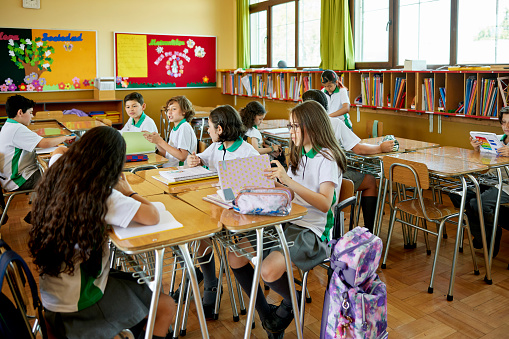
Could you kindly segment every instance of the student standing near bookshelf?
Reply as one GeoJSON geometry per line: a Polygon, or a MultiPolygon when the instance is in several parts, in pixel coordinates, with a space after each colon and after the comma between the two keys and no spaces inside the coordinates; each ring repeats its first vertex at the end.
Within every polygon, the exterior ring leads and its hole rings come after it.
{"type": "Polygon", "coordinates": [[[327,98],[328,108],[327,112],[330,118],[337,118],[343,121],[349,129],[352,129],[352,123],[349,115],[350,105],[347,88],[343,85],[335,71],[329,70],[325,70],[321,76],[321,82],[324,87],[322,91],[326,94],[327,98]]]}

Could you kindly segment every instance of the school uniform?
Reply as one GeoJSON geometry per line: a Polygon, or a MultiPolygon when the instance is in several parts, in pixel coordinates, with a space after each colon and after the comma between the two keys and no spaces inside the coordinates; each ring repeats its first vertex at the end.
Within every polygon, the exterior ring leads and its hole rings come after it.
{"type": "Polygon", "coordinates": [[[263,139],[261,133],[258,129],[257,126],[253,126],[253,127],[247,130],[245,134],[246,137],[250,137],[250,138],[258,140],[258,147],[261,148],[263,147],[263,139]]]}
{"type": "MultiPolygon", "coordinates": [[[[340,88],[337,85],[336,88],[331,95],[325,88],[321,90],[326,94],[328,104],[328,108],[327,113],[330,114],[337,111],[342,108],[344,103],[350,103],[347,89],[343,87],[344,88],[340,88]]],[[[352,122],[348,112],[343,115],[331,118],[339,119],[344,122],[346,126],[350,129],[352,129],[352,122]]]]}
{"type": "Polygon", "coordinates": [[[245,141],[244,142],[240,136],[231,146],[225,149],[222,142],[215,142],[210,145],[205,151],[197,155],[202,161],[203,165],[214,171],[217,171],[219,161],[250,157],[260,155],[250,144],[245,141]]]}
{"type": "MultiPolygon", "coordinates": [[[[0,132],[0,164],[2,164],[0,176],[0,185],[7,191],[13,191],[18,189],[34,175],[36,175],[39,171],[36,158],[35,148],[43,138],[32,131],[26,126],[9,117],[6,121],[0,132]]],[[[23,187],[28,189],[33,187],[23,187]]]]}
{"type": "Polygon", "coordinates": [[[129,118],[127,122],[121,130],[121,132],[126,132],[124,131],[132,132],[136,132],[147,131],[152,133],[153,132],[158,132],[157,126],[156,125],[152,118],[151,118],[143,112],[139,119],[137,123],[135,123],[133,118],[131,117],[129,118]]]}
{"type": "MultiPolygon", "coordinates": [[[[181,150],[187,150],[191,154],[197,150],[197,139],[193,129],[191,125],[183,118],[176,126],[174,126],[170,133],[169,144],[171,146],[181,150]]],[[[181,161],[173,156],[167,151],[165,156],[168,160],[168,162],[162,166],[165,167],[169,167],[182,166],[188,163],[185,161],[181,161]]]]}
{"type": "MultiPolygon", "coordinates": [[[[101,261],[96,263],[96,267],[91,268],[95,263],[76,263],[73,275],[61,273],[56,277],[46,275],[42,275],[39,280],[41,295],[41,300],[52,327],[60,330],[65,329],[65,336],[74,338],[113,337],[123,329],[131,327],[138,323],[147,315],[150,304],[151,292],[146,286],[142,285],[119,272],[110,272],[110,250],[107,242],[104,246],[101,261]]],[[[107,200],[107,212],[105,218],[106,224],[127,227],[141,205],[139,201],[125,196],[114,188],[107,200]]],[[[53,163],[62,155],[59,154],[52,157],[53,163]]]]}

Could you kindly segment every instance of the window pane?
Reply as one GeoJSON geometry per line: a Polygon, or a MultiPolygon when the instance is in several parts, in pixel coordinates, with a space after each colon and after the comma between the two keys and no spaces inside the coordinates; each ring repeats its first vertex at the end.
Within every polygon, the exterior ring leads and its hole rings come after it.
{"type": "Polygon", "coordinates": [[[288,67],[295,67],[295,2],[291,2],[282,4],[272,7],[272,33],[271,37],[272,57],[271,67],[277,67],[278,61],[283,60],[286,62],[288,67]]]}
{"type": "Polygon", "coordinates": [[[484,0],[481,7],[478,1],[468,0],[461,0],[458,4],[458,64],[480,64],[509,63],[509,1],[505,0],[484,0]]]}
{"type": "Polygon", "coordinates": [[[389,20],[389,0],[355,0],[355,62],[388,62],[389,52],[389,33],[387,28],[387,24],[389,20]]]}
{"type": "Polygon", "coordinates": [[[422,60],[426,60],[427,64],[449,64],[450,58],[450,8],[451,4],[450,0],[401,0],[399,11],[399,51],[398,64],[402,65],[405,59],[422,60]]]}
{"type": "Polygon", "coordinates": [[[253,65],[267,65],[267,11],[262,11],[250,14],[250,45],[251,63],[253,65]]]}
{"type": "Polygon", "coordinates": [[[250,0],[249,3],[250,5],[266,1],[267,0],[250,0]]]}
{"type": "Polygon", "coordinates": [[[321,0],[299,0],[299,37],[298,41],[299,45],[299,59],[298,57],[299,66],[319,66],[321,60],[320,57],[320,27],[321,5],[321,0]]]}

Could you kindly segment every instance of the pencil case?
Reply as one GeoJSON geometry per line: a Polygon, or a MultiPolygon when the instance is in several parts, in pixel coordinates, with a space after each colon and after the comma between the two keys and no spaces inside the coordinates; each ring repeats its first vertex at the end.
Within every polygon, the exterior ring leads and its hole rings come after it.
{"type": "Polygon", "coordinates": [[[126,158],[126,162],[133,162],[146,161],[148,160],[148,156],[145,154],[133,154],[131,155],[127,155],[126,158]]]}
{"type": "Polygon", "coordinates": [[[233,203],[234,210],[242,214],[266,215],[279,216],[284,216],[289,214],[291,210],[291,205],[292,197],[291,192],[289,189],[277,187],[278,188],[247,188],[240,191],[233,203]]]}

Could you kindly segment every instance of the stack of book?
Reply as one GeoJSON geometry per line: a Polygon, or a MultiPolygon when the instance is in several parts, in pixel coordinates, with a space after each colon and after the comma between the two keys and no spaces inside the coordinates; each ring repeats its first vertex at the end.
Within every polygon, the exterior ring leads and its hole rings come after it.
{"type": "Polygon", "coordinates": [[[439,108],[445,110],[446,96],[446,92],[444,87],[440,87],[439,90],[440,94],[439,103],[439,108]]]}
{"type": "Polygon", "coordinates": [[[404,101],[406,94],[406,89],[405,91],[406,85],[406,80],[405,78],[397,77],[395,83],[395,88],[393,98],[393,107],[396,108],[401,108],[404,102],[404,101]]]}
{"type": "Polygon", "coordinates": [[[105,111],[106,117],[108,119],[113,123],[120,123],[121,121],[121,119],[120,112],[116,111],[105,111]]]}
{"type": "Polygon", "coordinates": [[[159,171],[159,176],[153,176],[153,178],[167,184],[175,183],[179,183],[189,181],[200,180],[217,177],[218,175],[216,171],[212,171],[200,166],[189,168],[182,168],[177,170],[173,170],[159,171]]]}
{"type": "Polygon", "coordinates": [[[475,77],[476,76],[472,76],[467,79],[466,84],[465,103],[465,107],[464,111],[466,115],[475,115],[476,113],[476,105],[477,97],[476,93],[477,89],[477,81],[475,77]]]}
{"type": "Polygon", "coordinates": [[[432,78],[426,78],[424,79],[423,90],[423,97],[424,95],[423,104],[423,110],[428,111],[433,111],[434,109],[434,79],[432,78]]]}
{"type": "Polygon", "coordinates": [[[486,116],[497,116],[497,108],[496,101],[498,90],[495,79],[482,79],[481,91],[480,95],[481,101],[481,105],[480,109],[481,111],[481,115],[486,116]]]}

